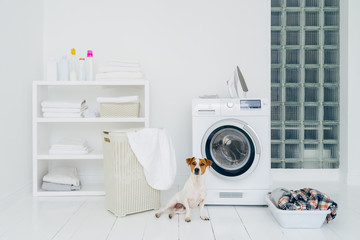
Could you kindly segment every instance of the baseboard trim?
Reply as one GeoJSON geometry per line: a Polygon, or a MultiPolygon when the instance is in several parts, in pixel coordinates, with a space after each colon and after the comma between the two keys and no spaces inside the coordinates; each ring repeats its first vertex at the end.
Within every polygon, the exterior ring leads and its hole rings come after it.
{"type": "Polygon", "coordinates": [[[30,183],[28,183],[14,191],[9,194],[1,199],[0,200],[0,212],[12,205],[17,201],[28,195],[30,195],[32,191],[32,184],[30,183]]]}

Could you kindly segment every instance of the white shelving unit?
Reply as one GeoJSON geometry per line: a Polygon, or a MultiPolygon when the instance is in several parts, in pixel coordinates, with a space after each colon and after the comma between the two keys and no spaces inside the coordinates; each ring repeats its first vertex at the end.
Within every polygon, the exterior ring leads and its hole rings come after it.
{"type": "Polygon", "coordinates": [[[104,195],[103,155],[102,150],[102,130],[121,129],[143,127],[149,127],[149,83],[145,80],[129,80],[127,81],[37,81],[33,82],[33,196],[69,196],[92,195],[104,195]],[[70,100],[84,98],[87,102],[87,106],[92,109],[99,109],[99,105],[96,101],[96,97],[110,97],[131,96],[138,95],[140,99],[140,113],[139,118],[43,118],[40,105],[43,100],[70,100]],[[80,191],[45,191],[41,189],[42,179],[48,170],[57,166],[72,166],[77,168],[79,176],[82,186],[80,191]],[[49,150],[50,146],[66,137],[75,137],[85,139],[93,150],[88,154],[80,155],[53,155],[49,154],[49,150]]]}

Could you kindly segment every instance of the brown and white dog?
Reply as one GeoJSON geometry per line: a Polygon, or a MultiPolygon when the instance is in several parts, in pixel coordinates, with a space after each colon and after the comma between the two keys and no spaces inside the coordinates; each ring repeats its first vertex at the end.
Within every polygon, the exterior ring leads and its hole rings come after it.
{"type": "Polygon", "coordinates": [[[169,215],[170,220],[176,213],[186,213],[185,219],[186,223],[191,221],[190,208],[194,208],[199,206],[200,216],[201,220],[209,220],[209,218],[205,215],[204,210],[204,201],[207,194],[207,190],[205,184],[205,178],[204,174],[206,170],[206,168],[211,166],[212,161],[207,159],[199,159],[194,157],[192,158],[187,158],[186,160],[187,164],[191,167],[191,174],[189,178],[185,184],[182,190],[174,195],[169,202],[154,215],[159,218],[163,212],[169,209],[172,211],[169,215]]]}

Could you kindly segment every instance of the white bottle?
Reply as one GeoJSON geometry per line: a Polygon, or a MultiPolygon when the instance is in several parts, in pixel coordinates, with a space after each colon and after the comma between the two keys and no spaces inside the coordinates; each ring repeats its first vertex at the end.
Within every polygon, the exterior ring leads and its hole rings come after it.
{"type": "Polygon", "coordinates": [[[71,81],[75,81],[77,80],[76,67],[76,51],[73,47],[71,50],[70,68],[70,79],[71,81]]]}
{"type": "Polygon", "coordinates": [[[47,64],[46,75],[46,80],[49,81],[56,81],[57,79],[57,63],[55,59],[54,58],[50,58],[47,64]]]}
{"type": "Polygon", "coordinates": [[[86,80],[88,81],[92,81],[94,80],[93,73],[93,54],[92,50],[88,50],[87,55],[86,66],[87,64],[86,71],[86,80]]]}
{"type": "Polygon", "coordinates": [[[60,61],[59,64],[59,80],[62,81],[68,81],[69,79],[69,64],[68,60],[66,56],[63,56],[60,61]]]}
{"type": "Polygon", "coordinates": [[[85,81],[86,79],[85,61],[85,58],[80,58],[79,61],[79,80],[81,81],[85,81]]]}

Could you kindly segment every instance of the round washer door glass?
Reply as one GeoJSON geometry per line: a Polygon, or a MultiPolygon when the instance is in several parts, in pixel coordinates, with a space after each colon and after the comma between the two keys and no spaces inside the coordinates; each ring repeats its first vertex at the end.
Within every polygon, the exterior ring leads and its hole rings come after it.
{"type": "Polygon", "coordinates": [[[238,176],[248,171],[254,162],[255,152],[254,144],[250,136],[242,129],[235,126],[229,125],[225,125],[227,126],[222,126],[216,129],[211,133],[207,139],[205,153],[206,151],[206,157],[213,161],[212,168],[220,174],[227,176],[238,176]]]}

